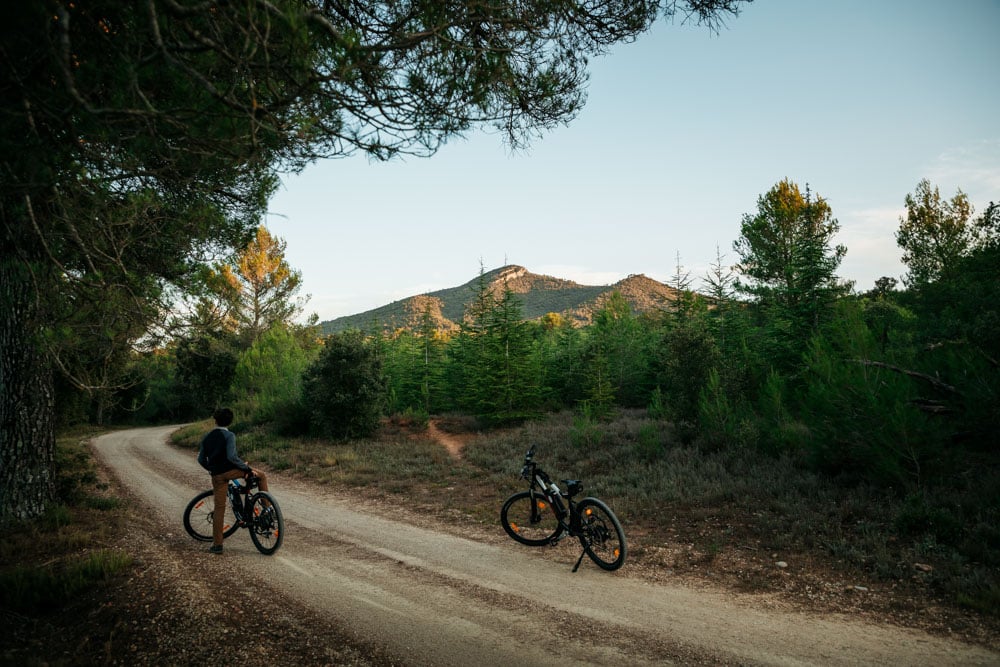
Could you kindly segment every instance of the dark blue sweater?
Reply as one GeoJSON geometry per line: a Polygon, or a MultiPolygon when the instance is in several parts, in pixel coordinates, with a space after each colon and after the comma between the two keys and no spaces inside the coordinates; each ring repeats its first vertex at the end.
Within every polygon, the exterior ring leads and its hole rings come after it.
{"type": "Polygon", "coordinates": [[[224,427],[217,427],[208,433],[201,441],[198,459],[199,464],[213,475],[220,474],[237,468],[249,473],[250,468],[237,454],[235,444],[235,437],[233,433],[224,427]]]}

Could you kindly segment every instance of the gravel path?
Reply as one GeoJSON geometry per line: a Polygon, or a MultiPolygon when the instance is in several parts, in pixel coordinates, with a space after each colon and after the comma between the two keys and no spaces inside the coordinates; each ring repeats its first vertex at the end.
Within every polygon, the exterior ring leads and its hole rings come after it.
{"type": "MultiPolygon", "coordinates": [[[[270,472],[271,487],[287,521],[284,545],[272,558],[258,554],[244,530],[227,539],[225,555],[213,556],[184,533],[179,517],[188,500],[209,481],[192,454],[165,443],[172,427],[115,432],[95,439],[94,450],[108,471],[148,510],[149,523],[163,531],[154,539],[136,541],[136,549],[152,550],[145,559],[187,563],[167,569],[178,590],[205,589],[198,581],[208,571],[247,582],[278,611],[310,627],[316,650],[332,664],[490,665],[757,664],[784,665],[1000,665],[1000,653],[892,626],[865,623],[845,617],[793,614],[761,596],[747,596],[653,583],[603,571],[585,560],[577,574],[570,571],[576,554],[562,561],[504,539],[470,540],[402,508],[387,508],[270,472]],[[349,643],[359,651],[337,659],[324,642],[349,643]]],[[[284,647],[289,656],[313,654],[284,647]]]]}

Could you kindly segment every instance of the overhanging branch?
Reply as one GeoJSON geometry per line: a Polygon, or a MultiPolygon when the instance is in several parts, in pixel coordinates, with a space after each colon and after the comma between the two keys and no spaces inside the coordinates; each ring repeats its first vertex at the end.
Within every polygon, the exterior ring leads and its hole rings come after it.
{"type": "Polygon", "coordinates": [[[883,362],[864,359],[856,359],[852,362],[866,366],[882,368],[906,375],[925,382],[929,384],[936,389],[945,393],[960,397],[963,394],[953,386],[941,381],[933,376],[923,373],[906,369],[890,364],[883,362]]]}

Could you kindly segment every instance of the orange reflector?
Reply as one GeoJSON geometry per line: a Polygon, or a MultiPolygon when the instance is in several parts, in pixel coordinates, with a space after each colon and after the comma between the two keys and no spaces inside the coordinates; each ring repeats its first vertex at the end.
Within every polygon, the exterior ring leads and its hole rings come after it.
{"type": "Polygon", "coordinates": [[[201,501],[195,505],[195,509],[199,509],[204,505],[205,501],[201,501]]]}
{"type": "Polygon", "coordinates": [[[593,514],[593,510],[591,508],[587,508],[584,513],[588,516],[592,515],[593,514]]]}
{"type": "Polygon", "coordinates": [[[539,501],[538,503],[538,507],[540,510],[544,510],[546,506],[546,503],[543,501],[539,501]]]}
{"type": "Polygon", "coordinates": [[[616,559],[620,554],[620,550],[619,549],[615,549],[613,552],[613,553],[616,559]]]}
{"type": "Polygon", "coordinates": [[[229,523],[224,526],[224,530],[228,530],[230,527],[229,523]]]}
{"type": "Polygon", "coordinates": [[[520,529],[516,524],[512,523],[511,522],[510,526],[514,532],[520,532],[520,529]]]}

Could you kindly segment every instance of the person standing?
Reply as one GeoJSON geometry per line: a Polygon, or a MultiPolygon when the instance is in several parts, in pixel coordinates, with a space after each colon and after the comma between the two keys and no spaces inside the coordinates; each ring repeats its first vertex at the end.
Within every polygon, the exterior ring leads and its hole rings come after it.
{"type": "Polygon", "coordinates": [[[204,436],[200,444],[198,459],[199,464],[211,474],[214,502],[213,525],[213,543],[209,550],[212,554],[221,554],[223,550],[224,517],[227,499],[227,487],[230,480],[255,474],[259,479],[259,487],[261,491],[268,491],[267,478],[263,472],[254,470],[238,456],[236,449],[235,435],[227,428],[232,424],[234,417],[233,411],[229,408],[219,408],[213,415],[216,427],[204,436]]]}

